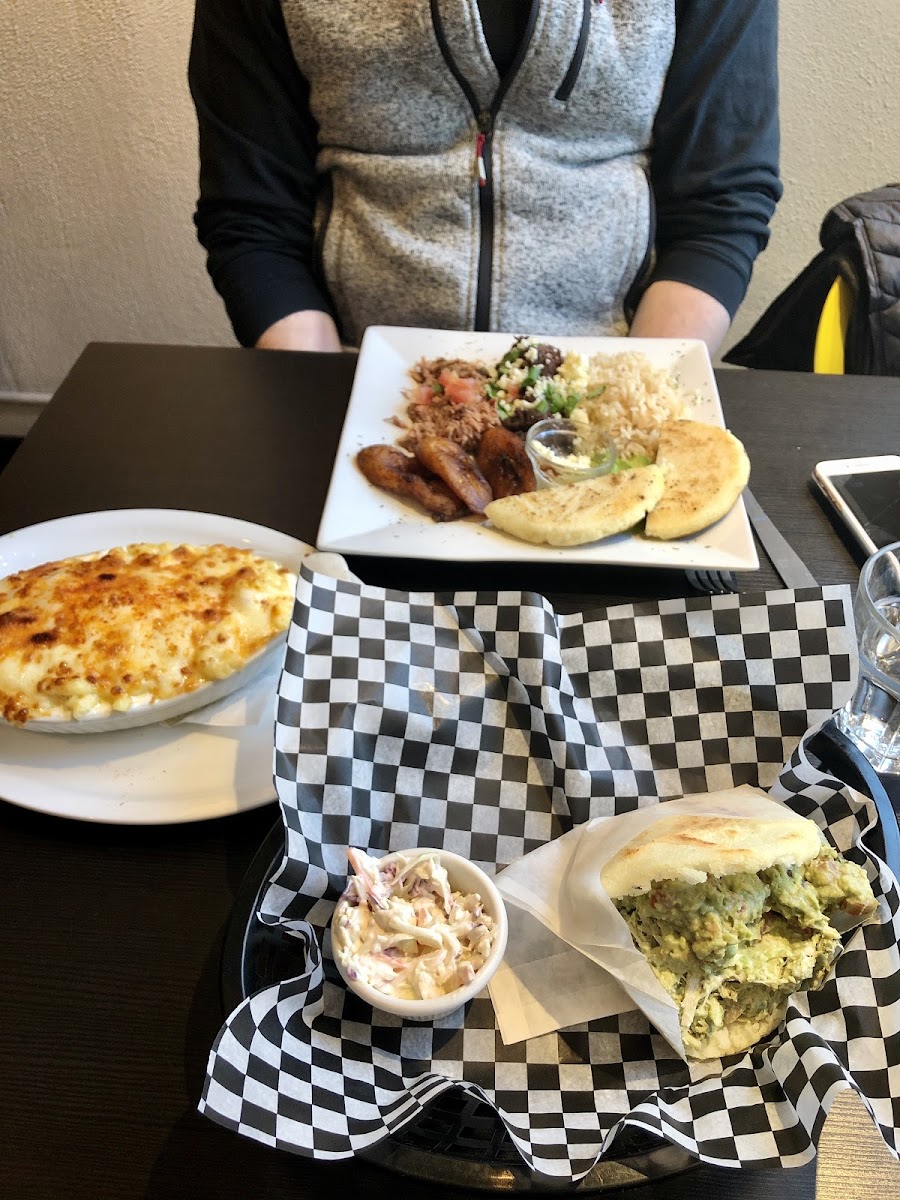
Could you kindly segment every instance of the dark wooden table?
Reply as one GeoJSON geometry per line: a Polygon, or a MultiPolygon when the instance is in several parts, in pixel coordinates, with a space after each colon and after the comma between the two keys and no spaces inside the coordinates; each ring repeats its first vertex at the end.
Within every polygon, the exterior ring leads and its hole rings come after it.
{"type": "MultiPolygon", "coordinates": [[[[220,944],[233,899],[253,854],[278,815],[275,807],[201,824],[143,828],[92,825],[36,814],[0,801],[0,900],[3,983],[0,989],[0,1196],[17,1200],[209,1197],[302,1200],[352,1188],[372,1197],[434,1198],[436,1190],[357,1161],[323,1166],[269,1150],[221,1129],[195,1113],[207,1055],[222,1018],[219,995],[220,944]]],[[[354,366],[352,357],[173,347],[90,345],[0,478],[0,533],[57,516],[106,508],[169,507],[209,511],[251,520],[314,542],[354,366]]],[[[835,530],[807,483],[819,458],[880,453],[900,424],[900,381],[724,371],[718,376],[727,419],[750,451],[755,494],[822,583],[854,583],[860,561],[835,530]]],[[[451,567],[357,559],[352,565],[368,582],[431,588],[525,586],[544,591],[562,606],[687,593],[681,573],[590,568],[575,570],[451,567]]],[[[812,1198],[815,1167],[786,1172],[736,1172],[707,1168],[642,1190],[644,1200],[677,1200],[681,1197],[812,1198]]],[[[747,589],[780,586],[763,554],[761,570],[744,580],[747,589]]],[[[448,1199],[465,1193],[441,1188],[448,1199]]]]}

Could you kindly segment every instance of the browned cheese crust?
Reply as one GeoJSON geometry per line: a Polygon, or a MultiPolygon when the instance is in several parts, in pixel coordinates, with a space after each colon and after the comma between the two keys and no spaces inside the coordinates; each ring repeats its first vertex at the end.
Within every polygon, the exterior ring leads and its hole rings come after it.
{"type": "Polygon", "coordinates": [[[0,713],[7,722],[23,724],[35,718],[67,719],[120,711],[193,691],[206,682],[231,676],[289,625],[295,578],[288,569],[244,549],[220,545],[202,547],[165,544],[134,545],[42,564],[0,580],[0,713]]]}

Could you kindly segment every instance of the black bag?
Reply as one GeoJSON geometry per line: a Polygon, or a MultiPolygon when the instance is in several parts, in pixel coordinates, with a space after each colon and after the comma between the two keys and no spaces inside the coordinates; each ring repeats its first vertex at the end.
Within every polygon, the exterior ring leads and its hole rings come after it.
{"type": "Polygon", "coordinates": [[[823,249],[766,310],[748,334],[722,358],[726,363],[753,368],[811,372],[819,318],[828,293],[838,276],[845,282],[852,302],[845,342],[845,374],[900,375],[900,185],[890,185],[846,199],[827,213],[819,233],[823,249]]]}

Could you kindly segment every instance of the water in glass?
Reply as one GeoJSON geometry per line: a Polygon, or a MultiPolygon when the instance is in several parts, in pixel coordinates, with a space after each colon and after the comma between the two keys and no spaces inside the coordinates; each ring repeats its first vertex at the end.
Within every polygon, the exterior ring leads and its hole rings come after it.
{"type": "Polygon", "coordinates": [[[859,677],[854,695],[838,716],[838,726],[857,743],[879,772],[900,773],[900,560],[900,543],[885,548],[872,556],[863,569],[854,608],[859,651],[859,677]]]}

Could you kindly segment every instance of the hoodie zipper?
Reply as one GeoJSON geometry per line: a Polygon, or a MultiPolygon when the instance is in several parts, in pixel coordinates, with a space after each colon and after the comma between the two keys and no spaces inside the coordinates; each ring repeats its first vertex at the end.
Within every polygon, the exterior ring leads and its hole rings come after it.
{"type": "Polygon", "coordinates": [[[479,220],[480,228],[474,329],[478,331],[489,329],[491,303],[493,251],[493,187],[492,148],[495,122],[498,111],[523,62],[529,48],[538,13],[539,0],[532,0],[527,28],[514,60],[504,76],[489,108],[483,110],[474,91],[454,60],[448,44],[439,9],[438,0],[431,0],[431,14],[436,37],[441,53],[451,73],[463,92],[475,116],[477,128],[474,150],[476,184],[478,191],[479,220]]]}
{"type": "Polygon", "coordinates": [[[630,326],[641,297],[647,286],[654,255],[656,239],[656,227],[657,223],[655,197],[648,177],[648,195],[649,199],[648,214],[648,238],[646,248],[641,265],[623,302],[623,308],[626,319],[630,326]]]}
{"type": "Polygon", "coordinates": [[[594,0],[583,0],[583,8],[581,25],[574,55],[564,78],[555,95],[555,99],[562,102],[568,101],[576,83],[584,60],[590,31],[591,13],[591,6],[594,0]]]}

